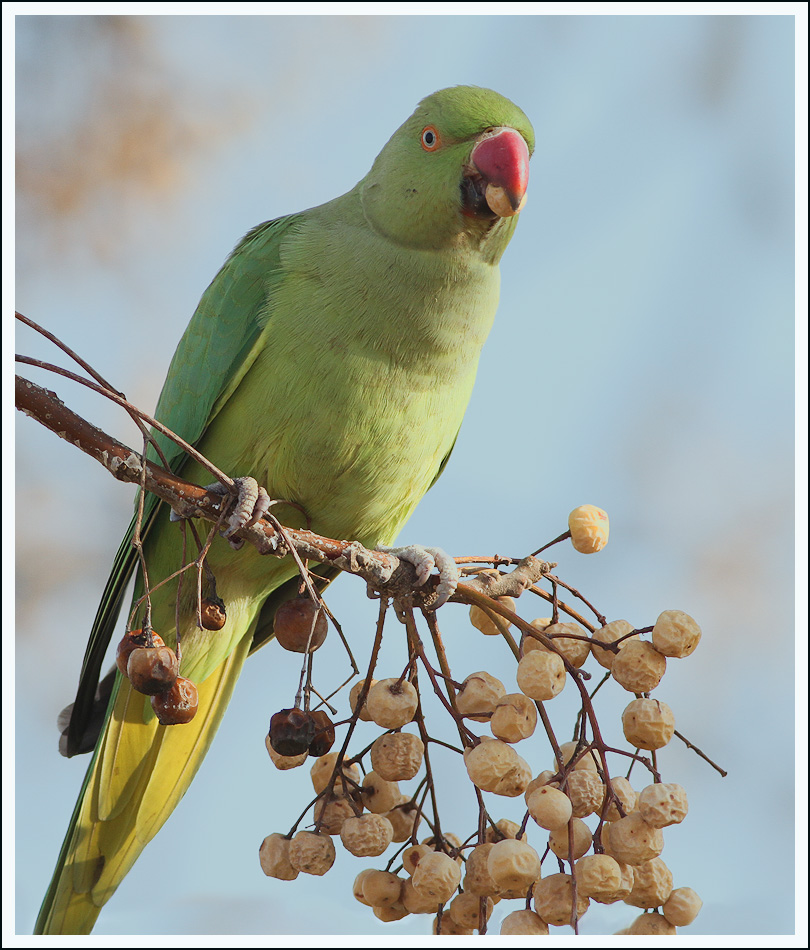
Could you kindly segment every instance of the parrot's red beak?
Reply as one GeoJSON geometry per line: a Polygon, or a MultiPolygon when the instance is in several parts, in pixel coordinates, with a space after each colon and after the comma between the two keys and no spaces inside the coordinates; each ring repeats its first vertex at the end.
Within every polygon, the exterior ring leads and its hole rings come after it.
{"type": "MultiPolygon", "coordinates": [[[[509,217],[519,212],[525,204],[529,170],[529,151],[525,139],[515,130],[507,126],[486,130],[478,139],[471,153],[471,171],[473,176],[480,176],[475,189],[484,202],[488,210],[499,217],[509,217]]],[[[474,208],[470,213],[479,213],[482,209],[474,208]]]]}

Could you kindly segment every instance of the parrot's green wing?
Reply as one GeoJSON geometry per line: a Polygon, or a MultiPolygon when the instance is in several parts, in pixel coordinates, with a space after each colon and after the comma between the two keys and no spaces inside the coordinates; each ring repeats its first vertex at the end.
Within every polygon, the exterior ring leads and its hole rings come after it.
{"type": "MultiPolygon", "coordinates": [[[[195,445],[220,407],[231,394],[254,361],[261,333],[271,317],[265,302],[279,271],[279,238],[296,222],[293,215],[257,225],[242,239],[206,291],[174,355],[154,416],[189,444],[195,445]]],[[[136,517],[133,518],[119,548],[91,630],[67,733],[66,756],[87,751],[87,728],[97,705],[96,692],[106,652],[116,626],[127,586],[138,559],[133,545],[136,517]]],[[[186,452],[164,434],[153,433],[171,470],[178,474],[187,458],[186,452]]],[[[142,538],[148,534],[160,505],[156,496],[148,493],[144,500],[142,538]]],[[[152,445],[146,454],[154,461],[161,461],[152,445]]]]}

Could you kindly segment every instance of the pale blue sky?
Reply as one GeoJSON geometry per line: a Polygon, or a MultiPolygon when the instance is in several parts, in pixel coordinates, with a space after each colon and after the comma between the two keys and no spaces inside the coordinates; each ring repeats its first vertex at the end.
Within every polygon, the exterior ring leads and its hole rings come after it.
{"type": "MultiPolygon", "coordinates": [[[[705,638],[691,659],[672,663],[659,695],[674,709],[679,728],[730,771],[725,780],[674,743],[660,757],[664,778],[686,786],[692,810],[683,825],[667,831],[664,857],[676,879],[701,893],[704,909],[688,934],[790,934],[793,930],[793,321],[794,25],[792,16],[175,16],[139,18],[138,55],[108,71],[98,35],[70,18],[17,18],[17,112],[21,141],[35,150],[93,118],[103,99],[99,76],[166,104],[171,178],[132,186],[114,172],[92,179],[63,215],[23,193],[19,202],[16,307],[56,332],[147,411],[152,409],[174,347],[202,291],[240,235],[262,220],[317,204],[350,189],[419,99],[442,86],[470,83],[494,88],[522,106],[538,133],[526,209],[502,264],[502,298],[462,433],[446,472],[403,532],[402,540],[441,545],[452,553],[528,553],[564,529],[568,512],[578,504],[597,503],[611,514],[612,540],[603,554],[589,559],[559,548],[559,574],[589,595],[606,615],[647,626],[666,608],[684,608],[702,624],[705,638]]],[[[425,917],[383,926],[349,894],[352,879],[366,863],[342,855],[329,876],[283,883],[262,876],[255,854],[263,836],[289,827],[309,794],[307,774],[275,772],[262,746],[268,718],[293,692],[293,665],[273,644],[249,661],[216,742],[189,793],[100,916],[97,934],[425,934],[425,917]],[[187,856],[181,881],[161,879],[177,848],[187,856]]],[[[17,717],[17,933],[31,932],[87,762],[57,757],[55,716],[73,695],[85,642],[108,566],[129,516],[132,492],[24,418],[17,425],[18,562],[17,717]]],[[[492,670],[512,688],[514,672],[503,649],[469,629],[462,607],[450,606],[440,616],[454,671],[492,670]]],[[[327,598],[361,652],[373,633],[374,607],[351,579],[342,579],[327,598]]],[[[125,438],[131,434],[115,411],[52,380],[69,404],[125,438]]],[[[633,920],[633,908],[592,906],[582,925],[583,933],[610,933],[633,920]]],[[[444,775],[447,806],[469,824],[467,783],[444,775]]],[[[25,331],[18,334],[18,350],[50,359],[54,354],[25,331]]],[[[615,691],[604,698],[606,721],[616,724],[625,699],[615,691]]],[[[335,644],[326,645],[323,663],[344,664],[335,644]]],[[[57,150],[40,175],[62,176],[57,150]]],[[[519,803],[503,800],[497,817],[515,817],[519,803]]],[[[560,696],[560,728],[574,707],[560,696]]],[[[401,664],[402,646],[390,644],[391,666],[401,664]]],[[[527,620],[545,612],[520,603],[527,620]]]]}

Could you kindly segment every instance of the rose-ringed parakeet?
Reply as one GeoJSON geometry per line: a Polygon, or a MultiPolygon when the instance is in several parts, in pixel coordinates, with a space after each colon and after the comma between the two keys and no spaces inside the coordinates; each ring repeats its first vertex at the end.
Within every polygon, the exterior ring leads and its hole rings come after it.
{"type": "MultiPolygon", "coordinates": [[[[386,144],[367,175],[348,193],[323,205],[257,226],[239,243],[204,294],[172,360],[155,416],[230,476],[252,476],[272,497],[296,503],[272,509],[283,523],[302,526],[304,510],[315,533],[356,540],[369,547],[390,544],[448,460],[470,396],[481,349],[492,324],[499,294],[499,261],[513,233],[526,190],[533,134],[528,118],[513,103],[490,90],[459,85],[428,96],[386,144]]],[[[95,749],[37,924],[36,933],[89,934],[100,910],[187,789],[212,740],[248,653],[271,637],[273,611],[298,588],[294,560],[265,557],[216,537],[207,559],[228,614],[224,628],[214,632],[196,626],[196,582],[186,582],[178,598],[177,580],[153,590],[152,627],[172,646],[179,612],[183,675],[199,686],[199,711],[187,725],[159,725],[148,700],[118,673],[98,683],[102,659],[116,623],[126,583],[137,566],[131,527],[120,548],[95,621],[63,750],[68,754],[95,749]]],[[[144,516],[144,549],[151,586],[175,572],[183,563],[182,534],[166,505],[147,495],[144,516]]],[[[212,481],[207,471],[162,436],[159,441],[173,469],[201,485],[212,481]]]]}

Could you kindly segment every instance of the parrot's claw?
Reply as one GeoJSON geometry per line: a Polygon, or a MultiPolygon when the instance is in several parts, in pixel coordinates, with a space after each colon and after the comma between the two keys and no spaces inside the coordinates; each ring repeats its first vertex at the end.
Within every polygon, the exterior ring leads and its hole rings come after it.
{"type": "Polygon", "coordinates": [[[435,610],[448,601],[455,591],[459,582],[459,573],[455,561],[443,549],[418,545],[410,545],[403,547],[392,547],[378,546],[375,550],[393,555],[413,565],[417,575],[417,586],[422,586],[434,570],[438,571],[439,581],[436,590],[436,600],[429,609],[435,610]]]}
{"type": "MultiPolygon", "coordinates": [[[[236,551],[245,543],[239,539],[232,539],[232,535],[240,529],[254,525],[271,507],[271,500],[265,489],[251,476],[233,479],[238,492],[236,501],[227,521],[225,529],[221,533],[236,551]]],[[[224,496],[231,494],[229,488],[217,482],[204,487],[207,492],[224,496]]],[[[171,520],[181,520],[181,516],[172,510],[171,520]]]]}

